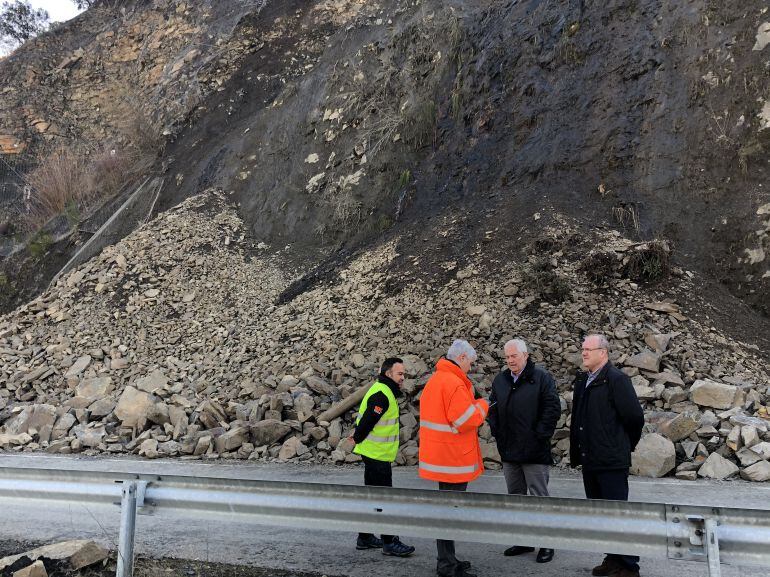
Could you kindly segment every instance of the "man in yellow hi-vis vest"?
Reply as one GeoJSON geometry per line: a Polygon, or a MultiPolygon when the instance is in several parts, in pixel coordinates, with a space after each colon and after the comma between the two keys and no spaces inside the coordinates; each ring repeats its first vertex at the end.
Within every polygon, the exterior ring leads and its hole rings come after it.
{"type": "MultiPolygon", "coordinates": [[[[366,486],[392,486],[392,477],[391,464],[396,458],[399,446],[399,408],[397,400],[402,394],[400,388],[404,383],[405,371],[403,362],[400,358],[392,357],[384,361],[378,378],[365,395],[359,408],[355,431],[352,438],[356,445],[353,451],[361,456],[364,463],[364,481],[366,486]]],[[[357,539],[356,548],[360,550],[376,548],[381,548],[384,555],[406,557],[412,554],[415,548],[401,542],[397,536],[383,535],[381,539],[369,533],[360,533],[357,539]]]]}

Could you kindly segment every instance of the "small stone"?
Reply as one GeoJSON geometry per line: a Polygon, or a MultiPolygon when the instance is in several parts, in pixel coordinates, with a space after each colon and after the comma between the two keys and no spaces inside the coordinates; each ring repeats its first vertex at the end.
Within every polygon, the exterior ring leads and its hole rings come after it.
{"type": "Polygon", "coordinates": [[[91,355],[85,355],[78,358],[75,362],[68,370],[65,374],[65,378],[77,376],[83,372],[88,367],[92,360],[91,355]]]}

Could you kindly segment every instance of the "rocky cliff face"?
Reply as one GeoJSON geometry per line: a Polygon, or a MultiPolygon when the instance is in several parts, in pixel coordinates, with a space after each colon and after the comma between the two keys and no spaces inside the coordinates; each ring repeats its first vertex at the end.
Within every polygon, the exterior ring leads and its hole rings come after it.
{"type": "Polygon", "coordinates": [[[171,139],[157,167],[168,178],[158,206],[163,210],[213,184],[237,192],[244,220],[263,240],[334,249],[369,241],[399,222],[401,227],[456,208],[473,213],[475,221],[485,210],[511,219],[559,207],[592,225],[612,225],[641,240],[660,237],[673,243],[677,260],[725,283],[734,294],[766,315],[768,307],[768,226],[767,157],[768,136],[767,18],[759,6],[746,9],[740,2],[617,0],[608,3],[516,1],[500,2],[369,2],[330,0],[315,2],[158,2],[126,2],[121,10],[96,9],[24,47],[0,66],[4,87],[0,107],[3,141],[33,148],[41,138],[91,144],[153,129],[171,139]]]}
{"type": "Polygon", "coordinates": [[[223,67],[230,51],[246,51],[254,47],[230,44],[233,30],[243,16],[259,10],[252,4],[247,8],[242,2],[178,2],[160,0],[152,2],[128,2],[117,8],[100,7],[89,10],[71,21],[21,47],[0,66],[3,85],[0,112],[3,133],[22,142],[28,147],[37,144],[41,138],[97,148],[103,142],[119,139],[123,134],[125,122],[139,115],[148,119],[156,126],[166,130],[184,117],[227,77],[223,67]]]}

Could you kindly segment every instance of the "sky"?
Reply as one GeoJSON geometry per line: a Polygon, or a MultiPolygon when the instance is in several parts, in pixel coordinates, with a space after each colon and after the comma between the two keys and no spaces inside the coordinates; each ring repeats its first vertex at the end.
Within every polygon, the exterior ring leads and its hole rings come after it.
{"type": "MultiPolygon", "coordinates": [[[[51,22],[62,22],[71,19],[82,11],[78,10],[73,2],[69,0],[28,0],[35,10],[41,8],[47,10],[51,22]]],[[[2,41],[0,44],[0,58],[6,56],[15,47],[13,43],[9,41],[2,41]]]]}
{"type": "Polygon", "coordinates": [[[56,22],[69,20],[80,12],[70,0],[29,0],[30,4],[35,8],[44,8],[49,14],[51,21],[56,22]]]}

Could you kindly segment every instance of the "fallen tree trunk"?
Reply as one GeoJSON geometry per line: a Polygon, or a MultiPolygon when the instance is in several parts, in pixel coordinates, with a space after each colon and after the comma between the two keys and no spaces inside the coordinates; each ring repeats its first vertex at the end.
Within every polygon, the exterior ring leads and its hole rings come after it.
{"type": "Polygon", "coordinates": [[[317,418],[317,422],[324,421],[331,421],[346,412],[354,406],[359,404],[373,383],[363,386],[335,405],[334,405],[322,413],[317,418]]]}

